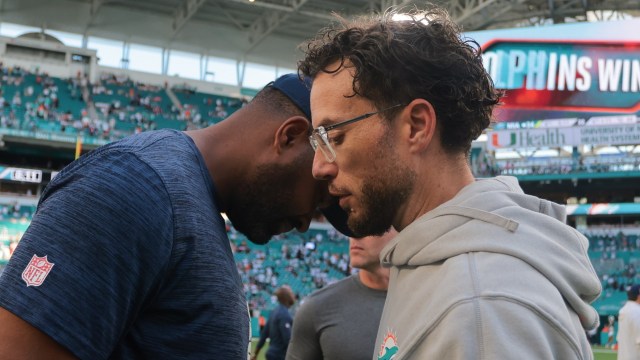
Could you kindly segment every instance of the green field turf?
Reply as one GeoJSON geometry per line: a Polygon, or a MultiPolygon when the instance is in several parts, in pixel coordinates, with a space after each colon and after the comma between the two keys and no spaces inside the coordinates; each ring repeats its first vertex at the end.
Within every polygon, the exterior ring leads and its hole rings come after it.
{"type": "MultiPolygon", "coordinates": [[[[593,350],[594,356],[594,360],[616,360],[617,356],[616,352],[602,347],[594,347],[593,350]]],[[[269,345],[265,345],[265,347],[261,351],[260,356],[259,354],[258,360],[265,360],[264,354],[266,353],[267,347],[269,345]]],[[[252,350],[254,349],[258,341],[256,338],[252,342],[252,350]]]]}
{"type": "MultiPolygon", "coordinates": [[[[261,351],[258,357],[258,360],[265,360],[265,354],[267,350],[268,346],[268,344],[266,344],[261,351]]],[[[258,343],[258,339],[256,338],[255,337],[252,341],[251,349],[254,350],[257,343],[258,343]]]]}
{"type": "Polygon", "coordinates": [[[597,346],[599,347],[593,347],[594,359],[595,360],[616,360],[617,358],[617,354],[615,351],[601,347],[597,346]]]}

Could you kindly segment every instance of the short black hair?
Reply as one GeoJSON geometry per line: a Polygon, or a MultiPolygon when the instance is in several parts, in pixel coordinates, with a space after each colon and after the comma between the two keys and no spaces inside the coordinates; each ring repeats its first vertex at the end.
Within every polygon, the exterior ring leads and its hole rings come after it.
{"type": "Polygon", "coordinates": [[[640,292],[640,285],[632,285],[628,290],[627,292],[628,300],[632,301],[636,301],[640,292]]]}
{"type": "Polygon", "coordinates": [[[260,91],[256,95],[247,106],[258,105],[265,109],[273,114],[283,115],[288,117],[297,116],[307,117],[303,111],[296,105],[284,94],[280,90],[276,89],[272,86],[273,83],[268,84],[260,91]]]}

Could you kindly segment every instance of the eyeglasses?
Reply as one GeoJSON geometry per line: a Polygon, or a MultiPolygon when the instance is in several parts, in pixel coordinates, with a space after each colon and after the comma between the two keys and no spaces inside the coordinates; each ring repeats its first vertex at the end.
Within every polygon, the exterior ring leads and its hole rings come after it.
{"type": "Polygon", "coordinates": [[[319,126],[313,130],[309,138],[310,143],[314,151],[320,149],[328,162],[334,162],[336,158],[336,153],[330,143],[331,141],[328,135],[328,131],[372,117],[372,116],[398,107],[403,106],[403,104],[397,104],[378,111],[367,113],[351,119],[327,126],[319,126]]]}

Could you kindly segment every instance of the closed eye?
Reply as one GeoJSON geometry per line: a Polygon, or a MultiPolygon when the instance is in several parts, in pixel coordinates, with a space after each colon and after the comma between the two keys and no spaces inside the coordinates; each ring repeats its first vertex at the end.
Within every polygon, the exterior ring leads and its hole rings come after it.
{"type": "Polygon", "coordinates": [[[334,145],[339,145],[343,142],[344,138],[344,134],[342,133],[336,133],[329,137],[329,142],[334,145]]]}

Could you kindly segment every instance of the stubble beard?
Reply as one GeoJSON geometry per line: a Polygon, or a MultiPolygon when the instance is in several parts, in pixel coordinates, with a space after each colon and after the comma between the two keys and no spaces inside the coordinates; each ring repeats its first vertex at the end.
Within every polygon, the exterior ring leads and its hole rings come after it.
{"type": "Polygon", "coordinates": [[[370,236],[379,236],[383,234],[392,226],[394,219],[411,194],[414,187],[416,176],[415,172],[400,162],[398,158],[393,151],[393,145],[389,142],[391,134],[387,134],[381,143],[377,156],[382,162],[381,166],[374,166],[371,173],[378,176],[377,178],[371,177],[367,178],[363,181],[361,198],[360,215],[349,211],[348,224],[349,228],[359,237],[370,236]]]}

